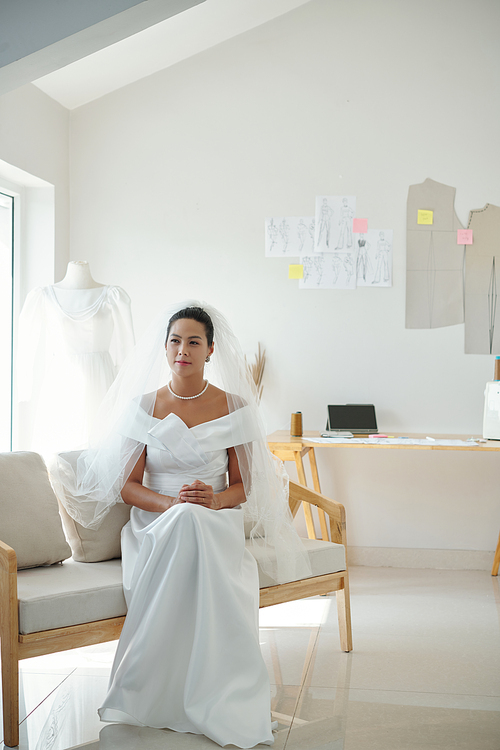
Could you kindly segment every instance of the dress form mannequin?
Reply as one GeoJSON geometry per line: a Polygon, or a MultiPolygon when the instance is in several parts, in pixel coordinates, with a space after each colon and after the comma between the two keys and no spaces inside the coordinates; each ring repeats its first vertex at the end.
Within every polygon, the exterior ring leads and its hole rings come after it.
{"type": "Polygon", "coordinates": [[[65,277],[54,285],[56,288],[63,289],[69,289],[74,290],[98,288],[104,286],[93,279],[88,262],[78,260],[80,261],[69,261],[65,277]]]}
{"type": "Polygon", "coordinates": [[[38,451],[44,455],[65,450],[77,450],[86,447],[94,419],[100,404],[124,359],[134,344],[130,299],[127,293],[119,287],[100,284],[93,279],[87,261],[69,261],[64,279],[53,285],[32,290],[28,295],[19,320],[17,375],[18,395],[20,401],[33,400],[32,435],[23,439],[22,448],[38,451]]]}

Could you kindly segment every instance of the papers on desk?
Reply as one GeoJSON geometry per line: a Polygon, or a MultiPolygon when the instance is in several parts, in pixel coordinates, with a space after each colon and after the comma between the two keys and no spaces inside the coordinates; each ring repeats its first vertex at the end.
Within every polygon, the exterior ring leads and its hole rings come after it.
{"type": "Polygon", "coordinates": [[[412,445],[431,446],[471,446],[478,445],[476,441],[465,440],[427,439],[399,438],[381,438],[377,437],[369,438],[316,438],[304,437],[303,440],[308,442],[324,444],[328,444],[332,443],[339,444],[356,444],[379,445],[404,445],[408,446],[412,445]]]}

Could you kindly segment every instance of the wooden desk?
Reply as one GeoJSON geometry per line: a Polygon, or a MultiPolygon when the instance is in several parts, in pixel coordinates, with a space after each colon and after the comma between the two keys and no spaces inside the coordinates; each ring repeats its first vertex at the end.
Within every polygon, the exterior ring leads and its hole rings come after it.
{"type": "MultiPolygon", "coordinates": [[[[483,443],[454,446],[448,446],[429,443],[425,445],[378,443],[371,444],[347,442],[340,443],[335,441],[327,443],[319,443],[311,442],[308,438],[320,437],[320,433],[316,431],[305,431],[301,437],[292,437],[288,431],[277,431],[267,437],[268,445],[271,452],[283,461],[293,461],[296,466],[299,482],[307,487],[303,461],[303,457],[308,454],[312,474],[314,489],[321,492],[314,448],[339,449],[345,448],[349,450],[359,449],[404,450],[428,450],[485,451],[500,452],[500,441],[489,440],[483,443]]],[[[479,436],[464,435],[436,434],[430,435],[411,433],[405,433],[406,437],[414,439],[424,439],[429,436],[437,440],[466,440],[471,437],[479,438],[479,436]]],[[[310,507],[304,508],[307,530],[310,538],[316,538],[313,519],[310,507]]],[[[497,575],[500,565],[500,533],[499,535],[491,575],[497,575]]],[[[328,539],[327,523],[323,513],[319,516],[322,539],[328,539]]]]}

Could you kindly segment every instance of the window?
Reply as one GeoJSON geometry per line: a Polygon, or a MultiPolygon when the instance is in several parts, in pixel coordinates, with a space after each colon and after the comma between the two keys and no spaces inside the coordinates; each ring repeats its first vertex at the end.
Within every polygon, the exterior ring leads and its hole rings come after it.
{"type": "Polygon", "coordinates": [[[14,198],[0,191],[0,451],[8,451],[12,449],[12,393],[13,363],[12,359],[13,347],[13,268],[14,256],[13,249],[14,233],[13,229],[14,211],[14,198]]]}

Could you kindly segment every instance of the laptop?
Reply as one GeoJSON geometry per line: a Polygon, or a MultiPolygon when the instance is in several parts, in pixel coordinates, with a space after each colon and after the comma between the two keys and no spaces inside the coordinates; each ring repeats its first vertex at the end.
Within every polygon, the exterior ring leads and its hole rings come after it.
{"type": "Polygon", "coordinates": [[[328,405],[328,419],[326,427],[326,432],[321,435],[325,437],[352,437],[353,434],[365,435],[378,433],[375,409],[374,404],[346,404],[344,405],[328,405]]]}

